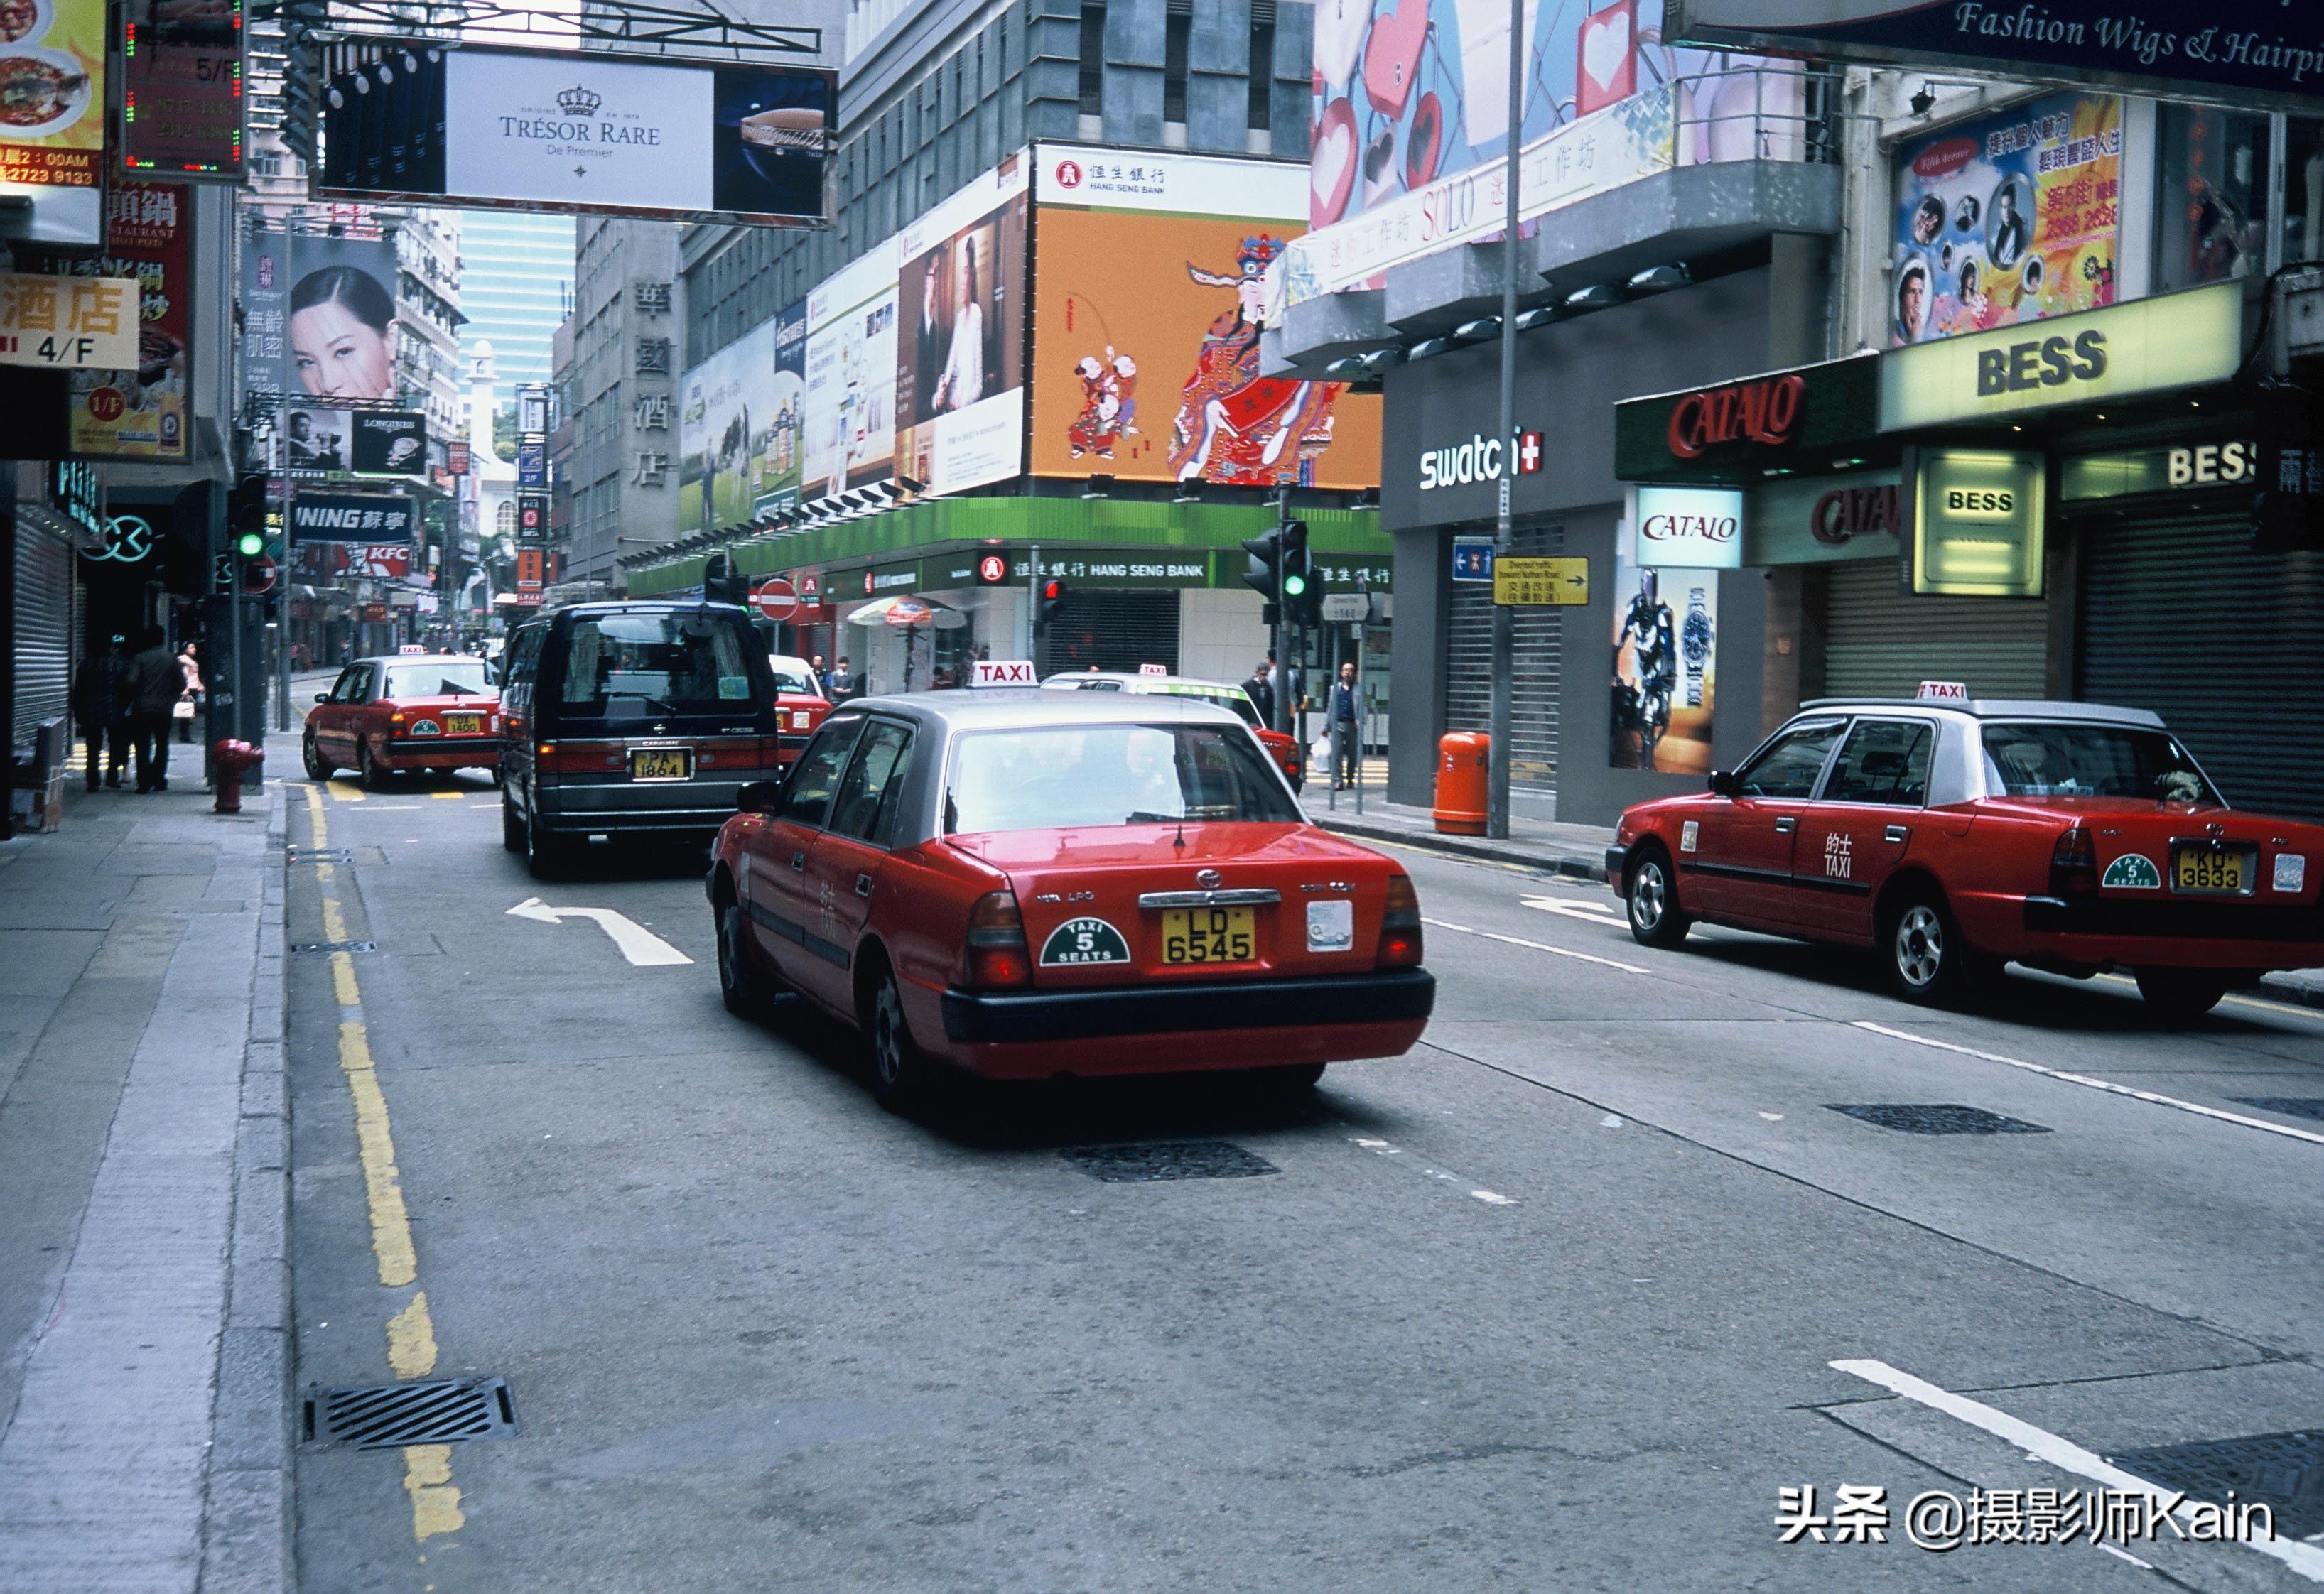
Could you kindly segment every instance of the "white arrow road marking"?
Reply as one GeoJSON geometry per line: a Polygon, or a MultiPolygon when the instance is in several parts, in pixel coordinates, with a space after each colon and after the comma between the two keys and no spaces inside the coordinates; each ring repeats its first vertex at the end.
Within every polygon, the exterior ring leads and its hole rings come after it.
{"type": "MultiPolygon", "coordinates": [[[[2115,1489],[2145,1496],[2172,1511],[2185,1497],[2131,1474],[2073,1442],[1985,1404],[1946,1390],[1874,1359],[1833,1359],[1829,1365],[2002,1439],[2030,1457],[2115,1489]]],[[[2324,1582],[2324,1551],[2300,1542],[2254,1538],[2229,1540],[2273,1558],[2310,1580],[2324,1582]]]]}
{"type": "Polygon", "coordinates": [[[592,918],[607,934],[631,965],[655,966],[690,964],[694,961],[667,942],[615,910],[595,908],[559,908],[548,905],[533,897],[506,911],[510,915],[553,924],[568,917],[592,918]]]}
{"type": "Polygon", "coordinates": [[[1628,921],[1619,910],[1610,906],[1601,908],[1594,905],[1541,897],[1526,897],[1520,899],[1523,906],[1618,929],[1628,929],[1628,921]]]}

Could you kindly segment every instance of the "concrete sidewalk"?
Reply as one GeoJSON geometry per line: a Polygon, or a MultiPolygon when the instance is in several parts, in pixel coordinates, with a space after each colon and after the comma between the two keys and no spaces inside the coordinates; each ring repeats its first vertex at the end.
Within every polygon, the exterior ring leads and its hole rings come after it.
{"type": "MultiPolygon", "coordinates": [[[[1353,792],[1339,791],[1334,807],[1330,791],[1312,780],[1300,799],[1310,818],[1322,827],[1358,838],[1416,846],[1462,858],[1534,869],[1571,878],[1606,881],[1605,852],[1613,843],[1612,828],[1534,819],[1513,815],[1507,840],[1437,833],[1429,809],[1388,802],[1367,791],[1362,814],[1355,812],[1353,792]]],[[[2302,970],[2269,974],[2259,992],[2269,999],[2324,1009],[2324,971],[2302,970]]]]}
{"type": "Polygon", "coordinates": [[[195,748],[172,749],[173,788],[150,796],[70,788],[62,829],[0,843],[0,1589],[14,1594],[281,1590],[291,1579],[287,1234],[287,1103],[282,1069],[284,789],[246,793],[241,816],[214,815],[195,748]]]}

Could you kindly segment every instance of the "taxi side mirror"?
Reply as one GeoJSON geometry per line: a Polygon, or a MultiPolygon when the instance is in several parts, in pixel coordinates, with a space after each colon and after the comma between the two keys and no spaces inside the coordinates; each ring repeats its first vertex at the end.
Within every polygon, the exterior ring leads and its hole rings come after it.
{"type": "Polygon", "coordinates": [[[1737,777],[1733,772],[1725,770],[1714,770],[1709,778],[1708,789],[1711,794],[1730,798],[1738,797],[1739,793],[1739,786],[1737,777]]]}
{"type": "Polygon", "coordinates": [[[745,784],[738,791],[736,800],[737,812],[749,814],[772,814],[779,811],[785,784],[779,780],[762,780],[745,784]]]}
{"type": "Polygon", "coordinates": [[[318,704],[327,703],[331,699],[328,693],[315,694],[313,701],[318,704]]]}

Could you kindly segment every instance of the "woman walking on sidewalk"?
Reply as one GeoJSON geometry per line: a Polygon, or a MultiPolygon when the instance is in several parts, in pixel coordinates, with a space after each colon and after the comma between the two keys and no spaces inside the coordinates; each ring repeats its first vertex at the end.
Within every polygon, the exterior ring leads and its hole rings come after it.
{"type": "Polygon", "coordinates": [[[207,706],[204,701],[206,691],[198,663],[198,644],[189,640],[178,657],[185,673],[185,686],[172,712],[180,742],[190,744],[195,742],[193,728],[196,716],[207,706]]]}

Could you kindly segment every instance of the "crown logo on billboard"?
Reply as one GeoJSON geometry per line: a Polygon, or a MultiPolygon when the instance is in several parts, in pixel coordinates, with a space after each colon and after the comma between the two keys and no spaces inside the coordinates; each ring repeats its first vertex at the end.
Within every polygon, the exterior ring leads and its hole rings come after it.
{"type": "Polygon", "coordinates": [[[557,100],[560,108],[569,115],[586,116],[595,114],[602,103],[601,96],[582,86],[576,85],[558,94],[557,100]]]}

